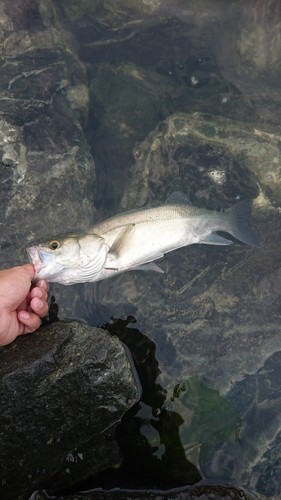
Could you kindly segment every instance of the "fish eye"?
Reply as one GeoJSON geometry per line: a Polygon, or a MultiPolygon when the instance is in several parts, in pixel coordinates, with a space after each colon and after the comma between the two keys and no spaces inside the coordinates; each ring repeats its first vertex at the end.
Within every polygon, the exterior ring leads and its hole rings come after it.
{"type": "Polygon", "coordinates": [[[59,248],[60,248],[61,245],[59,241],[55,240],[52,240],[51,242],[50,240],[49,247],[51,250],[55,250],[59,248]]]}

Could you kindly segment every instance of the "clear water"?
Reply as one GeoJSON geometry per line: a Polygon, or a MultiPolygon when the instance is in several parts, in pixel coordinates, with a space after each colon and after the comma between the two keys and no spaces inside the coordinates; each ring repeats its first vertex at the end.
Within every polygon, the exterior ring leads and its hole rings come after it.
{"type": "MultiPolygon", "coordinates": [[[[95,161],[96,173],[96,191],[91,194],[95,209],[94,222],[126,209],[162,202],[174,190],[183,190],[195,205],[215,209],[229,206],[238,199],[253,198],[253,224],[262,241],[260,249],[249,248],[236,242],[230,248],[194,246],[176,251],[160,263],[166,274],[130,272],[104,282],[66,287],[51,285],[49,294],[55,296],[59,319],[77,319],[93,325],[103,325],[130,347],[143,385],[143,398],[125,417],[117,432],[124,460],[120,471],[92,479],[80,486],[86,489],[97,486],[142,487],[168,488],[195,483],[200,480],[233,483],[266,498],[279,498],[281,491],[280,371],[281,367],[280,306],[280,103],[279,86],[281,69],[279,60],[281,12],[277,1],[216,1],[152,1],[134,2],[104,2],[59,2],[64,29],[73,34],[81,63],[85,66],[90,96],[89,116],[84,125],[84,133],[95,161]]],[[[41,228],[41,232],[53,236],[52,222],[49,227],[41,228]]],[[[62,227],[71,225],[71,216],[62,227]]],[[[8,244],[2,235],[2,245],[8,244]]]]}

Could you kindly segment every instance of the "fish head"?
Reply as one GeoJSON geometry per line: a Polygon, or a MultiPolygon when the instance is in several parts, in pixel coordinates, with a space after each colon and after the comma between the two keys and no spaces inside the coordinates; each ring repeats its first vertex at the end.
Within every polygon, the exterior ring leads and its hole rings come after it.
{"type": "Polygon", "coordinates": [[[102,238],[94,234],[88,234],[82,237],[72,236],[60,239],[55,239],[27,248],[28,255],[34,266],[35,272],[34,282],[40,279],[46,279],[47,281],[59,283],[67,285],[92,281],[97,281],[107,256],[108,251],[108,247],[102,238]]]}

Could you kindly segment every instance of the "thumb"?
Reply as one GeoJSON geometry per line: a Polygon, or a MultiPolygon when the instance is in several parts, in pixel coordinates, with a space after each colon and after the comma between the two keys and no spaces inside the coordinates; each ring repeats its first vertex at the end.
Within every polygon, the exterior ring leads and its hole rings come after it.
{"type": "Polygon", "coordinates": [[[33,264],[29,263],[27,264],[25,264],[21,266],[28,274],[31,282],[35,275],[35,272],[33,264]]]}

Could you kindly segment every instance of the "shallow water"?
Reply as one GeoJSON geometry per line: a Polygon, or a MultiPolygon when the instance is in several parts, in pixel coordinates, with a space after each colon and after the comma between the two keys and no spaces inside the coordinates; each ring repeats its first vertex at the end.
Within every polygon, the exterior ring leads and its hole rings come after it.
{"type": "MultiPolygon", "coordinates": [[[[118,437],[124,460],[120,471],[111,471],[76,487],[86,489],[100,486],[170,488],[205,480],[236,484],[262,497],[277,498],[281,495],[280,462],[281,457],[280,386],[281,355],[280,318],[280,98],[277,90],[281,68],[279,63],[280,45],[278,34],[281,20],[278,2],[217,2],[168,1],[115,4],[110,1],[104,10],[86,2],[78,9],[75,2],[60,2],[64,29],[73,34],[80,62],[85,66],[90,98],[89,113],[83,129],[96,168],[96,190],[93,195],[94,222],[123,210],[164,201],[171,192],[180,189],[198,206],[217,209],[229,206],[238,199],[253,198],[253,224],[262,241],[261,249],[252,249],[236,242],[229,248],[194,246],[173,252],[159,263],[166,274],[130,272],[104,282],[66,287],[51,284],[49,293],[55,297],[59,319],[77,319],[93,325],[102,325],[128,345],[133,355],[143,387],[143,398],[124,418],[118,430],[118,437]]],[[[20,231],[17,237],[2,235],[2,262],[14,263],[8,256],[21,238],[20,231]]],[[[46,236],[54,237],[51,219],[49,228],[39,224],[39,231],[46,236]]],[[[31,224],[27,240],[37,238],[37,229],[31,224]]],[[[64,215],[63,229],[71,227],[71,215],[64,215]]],[[[79,204],[87,203],[84,191],[79,204]]],[[[87,213],[87,226],[91,216],[87,213]]]]}

